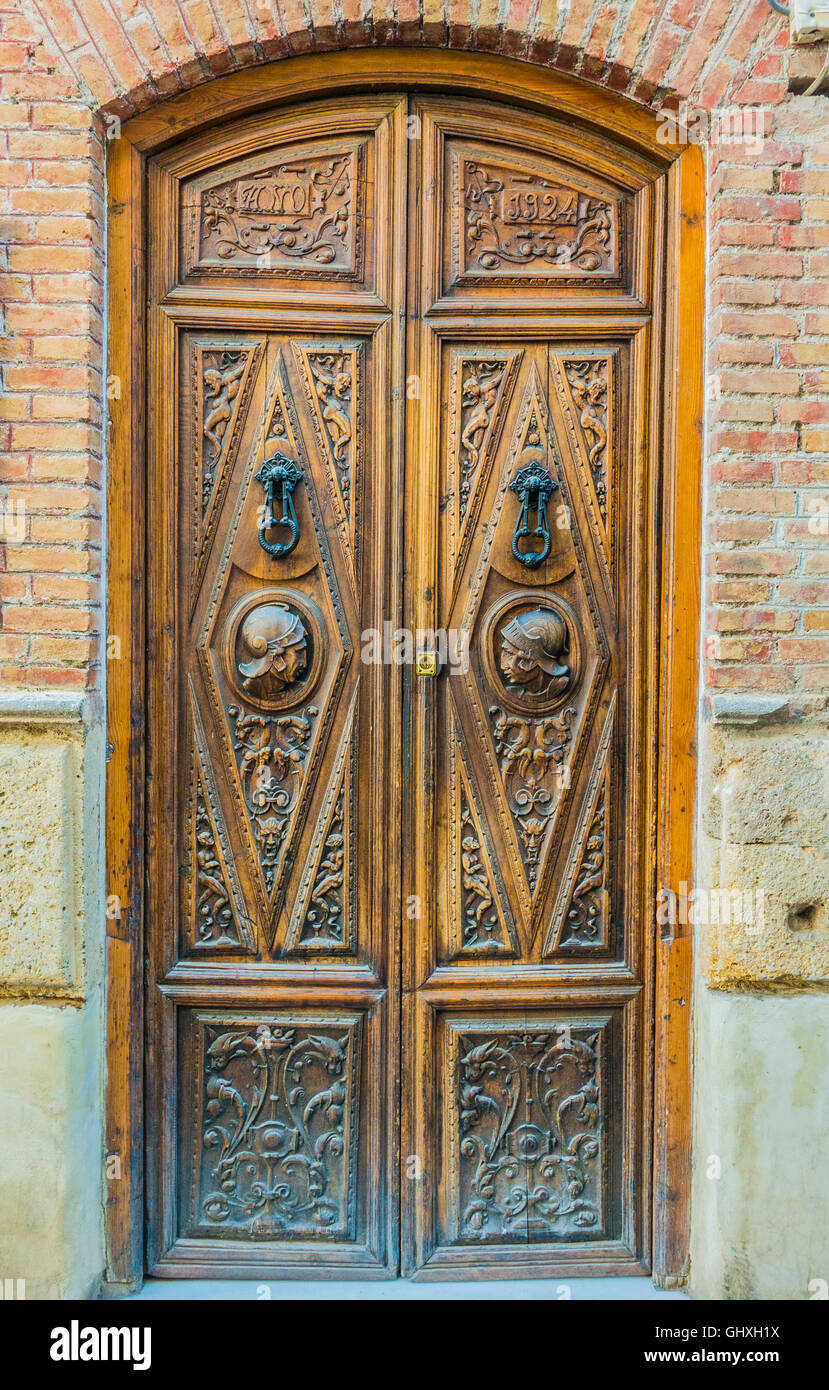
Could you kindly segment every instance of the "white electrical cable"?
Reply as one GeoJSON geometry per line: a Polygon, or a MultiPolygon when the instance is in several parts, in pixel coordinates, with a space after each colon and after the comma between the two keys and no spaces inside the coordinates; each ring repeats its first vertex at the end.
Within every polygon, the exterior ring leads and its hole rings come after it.
{"type": "Polygon", "coordinates": [[[804,92],[803,96],[811,96],[817,92],[826,77],[829,73],[829,50],[827,50],[826,59],[820,72],[816,78],[804,92]]]}

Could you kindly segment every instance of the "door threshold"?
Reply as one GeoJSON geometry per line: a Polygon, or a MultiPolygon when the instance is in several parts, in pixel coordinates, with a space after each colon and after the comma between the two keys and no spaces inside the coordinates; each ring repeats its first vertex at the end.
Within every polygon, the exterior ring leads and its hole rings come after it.
{"type": "Polygon", "coordinates": [[[421,1282],[398,1279],[386,1281],[339,1280],[325,1281],[286,1280],[282,1281],[147,1279],[139,1293],[127,1295],[124,1301],[267,1301],[511,1301],[564,1301],[568,1300],[624,1301],[688,1300],[688,1295],[682,1291],[657,1289],[650,1279],[633,1277],[576,1279],[421,1282]]]}

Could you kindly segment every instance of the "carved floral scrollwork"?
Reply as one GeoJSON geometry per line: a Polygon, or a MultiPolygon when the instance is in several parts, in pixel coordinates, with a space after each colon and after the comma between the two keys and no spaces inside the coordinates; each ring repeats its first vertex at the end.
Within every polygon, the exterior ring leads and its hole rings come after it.
{"type": "Polygon", "coordinates": [[[202,1168],[200,1206],[206,1223],[239,1226],[252,1236],[295,1235],[344,1228],[347,1219],[349,1118],[354,1082],[354,1039],[351,1029],[317,1032],[305,1027],[262,1024],[255,1028],[226,1031],[207,1028],[202,1143],[207,1159],[202,1168]]]}
{"type": "Polygon", "coordinates": [[[224,450],[227,431],[238,411],[239,400],[250,355],[250,349],[232,351],[219,349],[201,354],[203,410],[202,429],[204,439],[202,451],[201,494],[202,514],[206,513],[214,491],[217,469],[224,450]]]}
{"type": "Polygon", "coordinates": [[[350,485],[350,449],[353,435],[352,402],[353,353],[308,354],[308,360],[313,381],[313,387],[326,439],[337,473],[344,502],[347,508],[350,485]]]}
{"type": "Polygon", "coordinates": [[[606,852],[605,812],[607,788],[603,781],[598,793],[595,809],[589,825],[576,882],[565,917],[561,945],[595,945],[603,936],[605,902],[606,852]]]}
{"type": "Polygon", "coordinates": [[[511,816],[516,830],[531,892],[536,888],[549,823],[554,814],[562,788],[561,768],[565,762],[572,738],[572,722],[577,712],[574,706],[565,707],[559,714],[535,719],[505,712],[497,705],[490,708],[496,754],[511,816]]]}
{"type": "Polygon", "coordinates": [[[239,943],[229,891],[215,843],[214,834],[201,786],[196,790],[195,811],[196,884],[196,930],[199,943],[217,946],[235,946],[239,943]]]}
{"type": "Polygon", "coordinates": [[[458,1034],[454,1082],[459,1138],[458,1174],[461,1239],[544,1239],[597,1227],[601,1218],[600,1155],[601,1119],[599,1081],[598,1033],[585,1031],[577,1038],[576,1030],[566,1025],[542,1031],[458,1034]]]}
{"type": "Polygon", "coordinates": [[[308,706],[302,714],[275,716],[245,714],[235,705],[227,709],[235,728],[234,747],[245,803],[253,832],[266,889],[269,895],[273,892],[281,850],[295,810],[304,775],[314,720],[320,711],[314,706],[308,706]]]}
{"type": "Polygon", "coordinates": [[[463,923],[462,927],[464,948],[471,949],[503,945],[495,899],[483,861],[477,832],[466,796],[461,792],[460,810],[462,907],[463,923]]]}
{"type": "Polygon", "coordinates": [[[331,822],[323,846],[322,856],[316,872],[305,915],[301,938],[303,944],[310,942],[317,944],[328,942],[339,946],[343,943],[345,850],[346,846],[344,794],[341,790],[336,800],[331,822]]]}
{"type": "Polygon", "coordinates": [[[518,174],[508,170],[492,170],[480,163],[466,162],[463,171],[466,226],[466,264],[488,271],[500,270],[509,265],[532,266],[539,262],[551,269],[574,269],[585,273],[612,269],[612,236],[614,212],[612,204],[534,174],[518,174]]]}

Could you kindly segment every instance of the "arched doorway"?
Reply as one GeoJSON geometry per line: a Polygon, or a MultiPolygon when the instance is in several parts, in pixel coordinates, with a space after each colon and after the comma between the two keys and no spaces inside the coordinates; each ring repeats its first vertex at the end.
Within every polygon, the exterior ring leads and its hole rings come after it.
{"type": "MultiPolygon", "coordinates": [[[[695,492],[694,445],[680,454],[676,372],[699,376],[700,323],[678,340],[680,254],[688,255],[686,292],[700,293],[693,227],[682,245],[680,175],[621,103],[579,111],[578,85],[545,75],[547,111],[512,63],[395,53],[339,56],[326,60],[279,65],[283,100],[229,96],[223,120],[145,124],[131,148],[136,194],[146,179],[146,479],[129,474],[146,532],[146,630],[145,863],[139,882],[146,946],[147,1268],[161,1274],[419,1274],[423,1277],[644,1271],[652,1267],[652,1163],[665,1180],[688,1115],[671,1100],[665,1030],[687,1048],[687,1022],[666,1013],[670,969],[688,969],[684,943],[656,941],[656,892],[687,847],[690,803],[674,825],[692,692],[673,683],[695,654],[694,563],[677,566],[675,506],[695,492]]],[[[675,1273],[682,1221],[657,1229],[662,1272],[675,1273]]]]}

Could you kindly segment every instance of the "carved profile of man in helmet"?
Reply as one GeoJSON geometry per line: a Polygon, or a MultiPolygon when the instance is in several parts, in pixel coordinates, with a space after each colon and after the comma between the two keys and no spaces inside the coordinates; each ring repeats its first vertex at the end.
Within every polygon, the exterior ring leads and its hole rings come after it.
{"type": "Polygon", "coordinates": [[[308,636],[300,617],[286,605],[278,603],[267,603],[255,608],[244,620],[240,633],[241,647],[252,654],[253,660],[238,662],[244,688],[257,698],[270,698],[296,682],[305,671],[308,657],[308,636]]]}
{"type": "Polygon", "coordinates": [[[570,667],[563,659],[568,647],[568,632],[564,620],[554,611],[538,609],[513,617],[500,631],[499,665],[508,690],[516,694],[554,697],[561,694],[568,688],[571,678],[570,667]]]}

